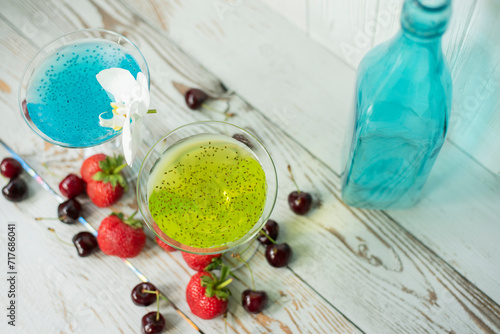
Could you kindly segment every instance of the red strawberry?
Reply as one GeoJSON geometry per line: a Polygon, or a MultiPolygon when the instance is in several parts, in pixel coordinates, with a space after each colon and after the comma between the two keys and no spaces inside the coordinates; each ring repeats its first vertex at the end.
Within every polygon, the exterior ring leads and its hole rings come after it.
{"type": "Polygon", "coordinates": [[[121,213],[113,213],[102,221],[99,227],[97,239],[100,248],[106,255],[112,255],[124,258],[128,258],[137,256],[145,246],[146,236],[142,228],[142,221],[133,218],[135,213],[127,219],[124,219],[124,215],[121,213]]]}
{"type": "Polygon", "coordinates": [[[177,250],[177,249],[167,244],[161,240],[157,237],[156,236],[156,241],[157,243],[161,248],[167,252],[172,252],[177,250]]]}
{"type": "Polygon", "coordinates": [[[87,183],[91,181],[93,176],[99,171],[101,171],[99,164],[101,161],[105,160],[107,156],[106,155],[101,153],[102,154],[97,154],[85,159],[81,167],[80,173],[82,177],[83,180],[87,183]]]}
{"type": "Polygon", "coordinates": [[[96,206],[101,207],[107,207],[113,204],[119,200],[122,196],[124,192],[124,188],[119,185],[113,187],[111,183],[106,183],[102,182],[92,181],[87,184],[87,193],[89,197],[96,206]]]}
{"type": "Polygon", "coordinates": [[[227,289],[227,284],[231,283],[232,279],[226,279],[229,273],[229,269],[227,266],[223,266],[221,273],[221,277],[217,279],[216,275],[210,272],[199,272],[193,275],[186,288],[186,300],[193,314],[203,319],[212,319],[225,313],[227,309],[228,298],[231,292],[227,289]]]}
{"type": "Polygon", "coordinates": [[[111,205],[120,199],[128,187],[124,178],[121,174],[121,170],[127,165],[123,163],[123,157],[119,156],[113,158],[100,154],[91,157],[84,161],[81,170],[82,177],[87,178],[91,177],[87,183],[87,194],[94,204],[100,207],[106,207],[111,205]],[[101,159],[103,155],[105,159],[101,159]]]}
{"type": "Polygon", "coordinates": [[[216,268],[220,264],[220,260],[216,261],[221,258],[221,254],[209,255],[194,254],[185,252],[181,252],[183,257],[188,266],[194,270],[199,271],[210,270],[216,268]],[[211,263],[215,263],[210,268],[206,269],[211,263]]]}

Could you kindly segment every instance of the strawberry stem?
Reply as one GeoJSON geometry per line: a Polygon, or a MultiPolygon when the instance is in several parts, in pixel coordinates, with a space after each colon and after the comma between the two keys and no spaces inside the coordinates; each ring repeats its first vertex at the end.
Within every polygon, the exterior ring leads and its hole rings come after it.
{"type": "Polygon", "coordinates": [[[219,290],[225,287],[230,284],[233,280],[234,279],[230,278],[228,279],[222,283],[218,285],[217,285],[215,289],[218,290],[219,290]]]}
{"type": "Polygon", "coordinates": [[[129,166],[126,163],[121,165],[113,169],[112,173],[114,174],[118,174],[121,170],[127,166],[129,166]]]}
{"type": "Polygon", "coordinates": [[[59,237],[54,229],[49,227],[48,230],[50,231],[55,235],[56,239],[58,239],[61,243],[71,246],[73,246],[73,244],[71,244],[63,240],[59,237]]]}
{"type": "Polygon", "coordinates": [[[276,241],[272,238],[263,230],[262,230],[259,232],[263,235],[274,244],[276,244],[276,241]]]}
{"type": "Polygon", "coordinates": [[[301,192],[293,176],[292,169],[291,171],[291,167],[289,164],[287,167],[291,177],[291,179],[295,185],[297,189],[298,194],[299,193],[301,192]]]}

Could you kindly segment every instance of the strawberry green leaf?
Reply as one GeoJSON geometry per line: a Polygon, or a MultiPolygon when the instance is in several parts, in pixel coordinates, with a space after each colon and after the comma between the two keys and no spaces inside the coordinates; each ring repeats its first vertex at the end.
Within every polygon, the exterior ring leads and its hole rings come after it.
{"type": "Polygon", "coordinates": [[[212,285],[208,285],[206,288],[206,296],[209,297],[213,297],[214,295],[213,287],[212,285]]]}
{"type": "Polygon", "coordinates": [[[204,271],[211,271],[218,268],[222,265],[222,258],[220,257],[216,258],[212,258],[211,263],[204,268],[204,271]]]}
{"type": "Polygon", "coordinates": [[[101,181],[105,178],[106,174],[101,171],[99,171],[93,175],[92,179],[96,181],[101,181]]]}

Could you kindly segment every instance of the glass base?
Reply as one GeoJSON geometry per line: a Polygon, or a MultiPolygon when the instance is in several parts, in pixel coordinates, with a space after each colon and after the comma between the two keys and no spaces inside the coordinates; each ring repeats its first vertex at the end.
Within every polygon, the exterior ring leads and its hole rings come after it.
{"type": "Polygon", "coordinates": [[[260,244],[257,240],[253,239],[251,241],[245,244],[236,247],[224,253],[222,257],[225,264],[229,266],[232,271],[235,271],[245,266],[243,262],[237,260],[236,258],[232,257],[232,254],[240,254],[240,258],[246,262],[249,263],[252,259],[256,253],[260,244]]]}
{"type": "MultiPolygon", "coordinates": [[[[134,182],[137,178],[141,166],[150,148],[157,142],[153,140],[152,132],[143,126],[142,131],[142,141],[139,146],[138,151],[133,162],[132,166],[129,166],[123,169],[122,172],[127,182],[134,182]]],[[[113,139],[103,144],[96,146],[83,149],[83,155],[84,159],[96,154],[103,153],[109,156],[123,155],[122,145],[121,140],[122,142],[121,134],[113,139]]]]}

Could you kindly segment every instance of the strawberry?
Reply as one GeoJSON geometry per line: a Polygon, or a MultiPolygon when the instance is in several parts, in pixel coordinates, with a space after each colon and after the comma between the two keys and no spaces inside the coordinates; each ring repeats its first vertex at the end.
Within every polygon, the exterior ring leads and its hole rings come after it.
{"type": "Polygon", "coordinates": [[[106,254],[116,256],[123,258],[128,258],[137,256],[145,246],[146,236],[142,228],[142,221],[133,218],[135,213],[126,220],[122,213],[113,213],[102,221],[100,226],[99,226],[97,239],[100,249],[106,254]]]}
{"type": "Polygon", "coordinates": [[[87,193],[89,197],[96,206],[101,207],[107,207],[113,204],[119,200],[122,196],[124,192],[124,188],[118,184],[115,188],[111,183],[106,183],[102,182],[92,181],[87,184],[87,193]]]}
{"type": "Polygon", "coordinates": [[[157,243],[161,248],[167,252],[172,252],[177,250],[177,249],[167,244],[161,240],[157,237],[156,236],[156,241],[157,243]]]}
{"type": "Polygon", "coordinates": [[[83,164],[81,170],[82,178],[87,178],[87,193],[89,197],[96,206],[105,207],[112,205],[121,198],[123,194],[127,189],[127,185],[125,180],[120,171],[127,165],[123,163],[123,156],[113,157],[108,157],[102,154],[98,154],[86,159],[83,164]]]}
{"type": "Polygon", "coordinates": [[[231,278],[226,280],[229,273],[229,267],[223,265],[220,278],[210,272],[199,272],[192,276],[186,288],[186,300],[193,314],[203,319],[212,319],[225,313],[227,309],[228,298],[230,294],[230,292],[226,286],[232,282],[231,278]]]}
{"type": "Polygon", "coordinates": [[[83,180],[87,183],[91,181],[93,176],[99,171],[101,171],[101,169],[99,165],[101,161],[105,160],[107,156],[106,155],[101,153],[102,154],[97,154],[85,159],[81,167],[80,172],[81,175],[83,180]]]}
{"type": "Polygon", "coordinates": [[[183,257],[188,266],[194,270],[198,271],[210,270],[216,268],[220,263],[221,254],[210,255],[194,254],[185,252],[181,252],[183,257]],[[211,265],[208,269],[206,268],[211,265]]]}

